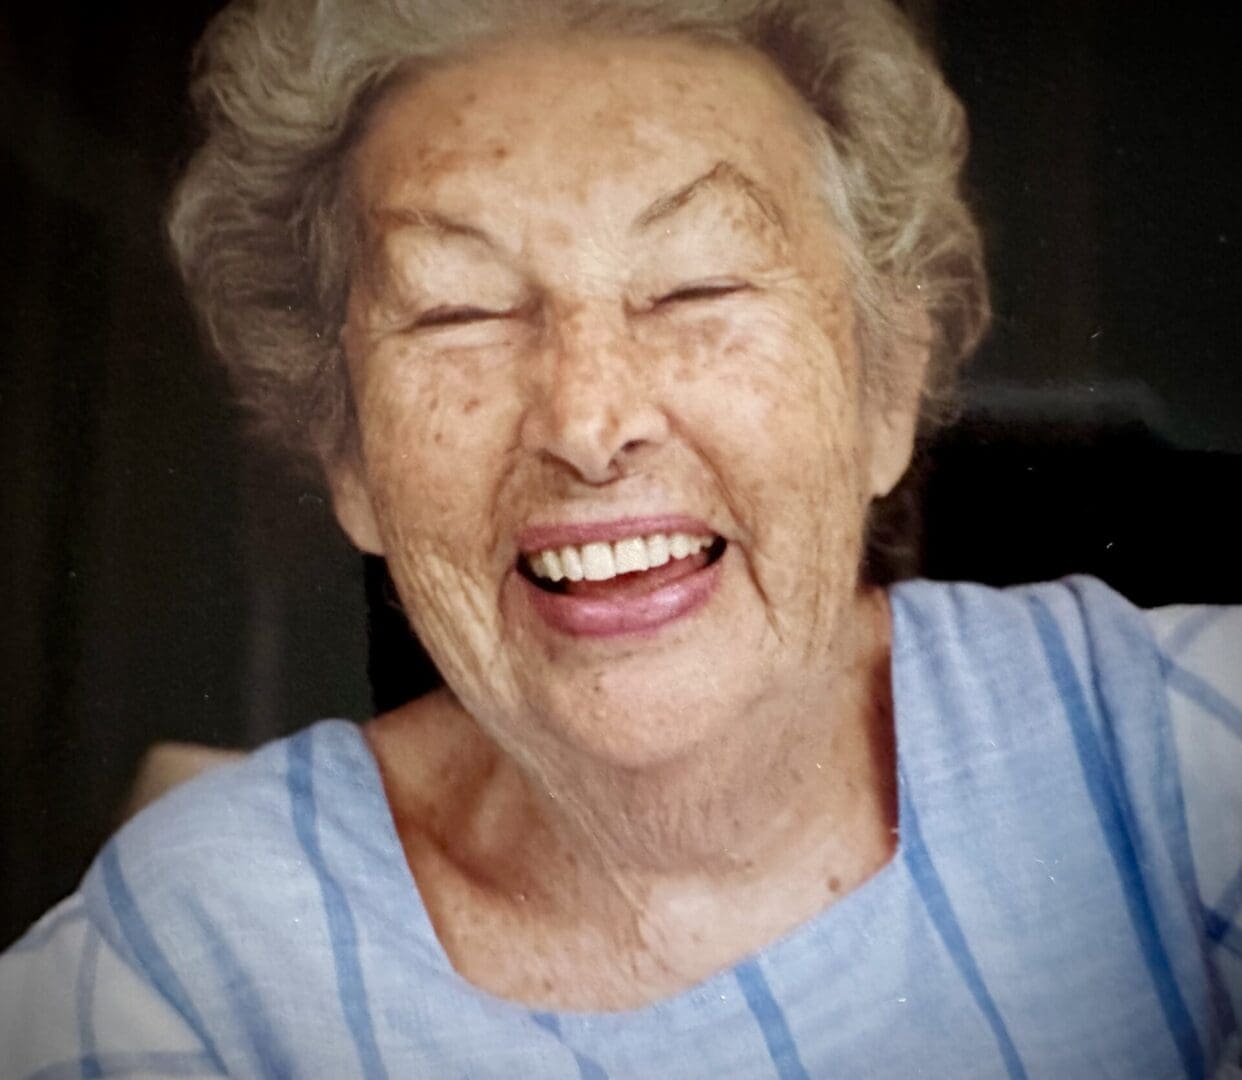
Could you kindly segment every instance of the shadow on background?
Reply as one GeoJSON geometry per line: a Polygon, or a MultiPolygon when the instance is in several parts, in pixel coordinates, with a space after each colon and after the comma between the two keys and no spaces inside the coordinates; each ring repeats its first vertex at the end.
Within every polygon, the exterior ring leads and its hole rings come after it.
{"type": "MultiPolygon", "coordinates": [[[[362,562],[337,535],[321,491],[294,481],[240,439],[221,375],[204,359],[163,252],[158,213],[193,134],[183,92],[190,46],[216,2],[120,3],[87,7],[41,5],[0,15],[0,182],[7,258],[0,262],[0,663],[7,711],[0,735],[0,945],[70,889],[109,830],[141,751],[160,738],[251,746],[325,715],[366,716],[371,709],[362,562]]],[[[921,554],[926,574],[999,583],[1095,572],[1140,603],[1242,600],[1232,516],[1242,452],[1242,370],[1233,294],[1241,233],[1234,177],[1237,93],[1225,25],[1188,11],[1145,23],[1123,5],[1067,1],[1029,5],[924,0],[917,4],[974,119],[972,182],[988,233],[998,323],[965,384],[965,420],[927,450],[921,554]]],[[[434,677],[384,598],[383,566],[368,566],[375,698],[393,704],[434,677]]]]}

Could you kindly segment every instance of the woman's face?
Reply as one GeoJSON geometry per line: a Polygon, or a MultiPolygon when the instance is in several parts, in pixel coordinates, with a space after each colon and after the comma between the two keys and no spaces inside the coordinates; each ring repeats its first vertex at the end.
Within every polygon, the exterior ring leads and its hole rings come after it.
{"type": "Polygon", "coordinates": [[[865,406],[836,230],[819,195],[803,106],[766,61],[743,51],[670,38],[515,42],[436,69],[393,90],[376,110],[353,158],[353,185],[368,241],[353,281],[344,340],[360,423],[361,461],[335,474],[338,516],[358,544],[384,554],[412,623],[462,704],[510,751],[536,760],[557,744],[632,767],[672,759],[707,739],[744,738],[746,718],[822,683],[840,655],[855,611],[864,520],[870,497],[892,485],[909,452],[903,425],[865,406]]]}

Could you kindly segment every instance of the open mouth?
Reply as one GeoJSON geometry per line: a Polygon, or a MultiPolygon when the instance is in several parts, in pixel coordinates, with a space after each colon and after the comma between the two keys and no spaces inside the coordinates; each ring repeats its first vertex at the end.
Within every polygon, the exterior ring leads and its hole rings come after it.
{"type": "Polygon", "coordinates": [[[597,542],[553,548],[523,554],[518,561],[519,573],[544,593],[590,599],[638,597],[673,583],[713,564],[721,558],[728,544],[723,537],[710,534],[654,533],[622,539],[613,543],[597,542]]]}

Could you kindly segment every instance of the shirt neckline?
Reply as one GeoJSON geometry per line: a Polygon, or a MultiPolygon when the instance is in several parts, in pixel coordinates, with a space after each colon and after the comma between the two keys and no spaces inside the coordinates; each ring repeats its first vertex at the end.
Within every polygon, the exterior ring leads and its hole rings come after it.
{"type": "Polygon", "coordinates": [[[457,971],[436,933],[415,878],[407,862],[374,753],[359,725],[346,721],[330,722],[352,746],[377,813],[382,820],[377,855],[392,872],[387,879],[396,892],[390,910],[402,912],[401,926],[414,930],[425,954],[458,991],[482,1001],[495,1010],[599,1024],[695,1006],[705,999],[720,998],[722,988],[733,992],[724,997],[736,998],[737,973],[744,965],[769,962],[777,964],[787,951],[805,949],[830,932],[833,924],[848,919],[851,911],[864,903],[883,908],[903,879],[907,847],[910,764],[904,751],[911,743],[905,732],[913,706],[905,684],[906,658],[919,643],[904,622],[904,591],[900,583],[887,589],[892,613],[890,667],[895,745],[895,782],[898,786],[897,841],[890,859],[858,887],[756,951],[688,987],[635,1008],[616,1010],[553,1009],[500,997],[472,983],[457,971]]]}

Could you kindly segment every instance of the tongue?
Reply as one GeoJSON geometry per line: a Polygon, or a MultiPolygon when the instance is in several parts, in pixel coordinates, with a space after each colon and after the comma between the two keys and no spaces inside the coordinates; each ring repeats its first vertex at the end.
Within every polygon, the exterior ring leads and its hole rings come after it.
{"type": "Polygon", "coordinates": [[[709,559],[706,551],[684,558],[671,560],[663,566],[648,570],[623,574],[605,581],[566,582],[567,595],[589,598],[618,598],[644,595],[674,581],[681,579],[703,568],[709,559]]]}

